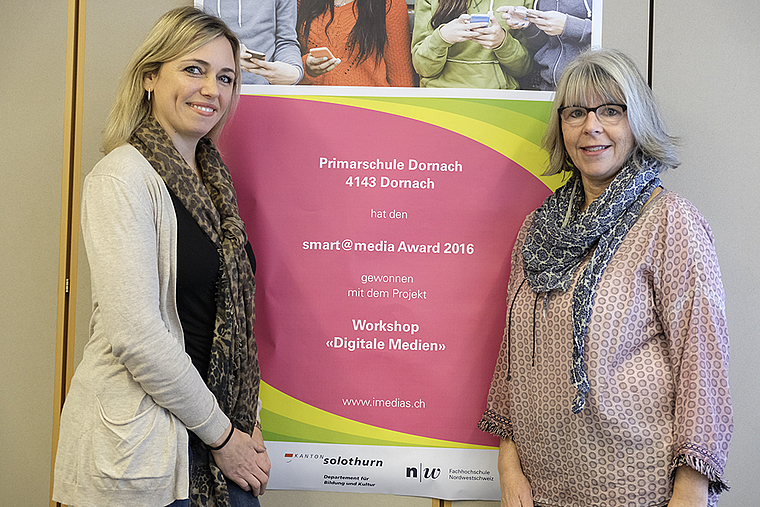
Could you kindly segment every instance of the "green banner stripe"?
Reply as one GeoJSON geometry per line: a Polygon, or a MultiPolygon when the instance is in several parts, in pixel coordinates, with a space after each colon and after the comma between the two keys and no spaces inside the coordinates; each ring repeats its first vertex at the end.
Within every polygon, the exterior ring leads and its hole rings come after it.
{"type": "Polygon", "coordinates": [[[339,416],[314,407],[291,397],[262,381],[260,389],[260,394],[264,407],[261,413],[265,439],[280,441],[297,441],[368,445],[484,449],[491,449],[492,447],[436,439],[403,433],[370,425],[339,416]]]}

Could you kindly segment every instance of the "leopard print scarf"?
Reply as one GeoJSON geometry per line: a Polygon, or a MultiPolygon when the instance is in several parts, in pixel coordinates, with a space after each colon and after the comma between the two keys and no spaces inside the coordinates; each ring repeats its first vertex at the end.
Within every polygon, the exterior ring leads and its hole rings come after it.
{"type": "MultiPolygon", "coordinates": [[[[239,216],[237,201],[230,175],[212,141],[206,138],[200,139],[196,151],[196,160],[204,182],[198,179],[179,153],[161,125],[152,117],[148,117],[128,141],[145,157],[194,218],[204,232],[216,246],[220,256],[220,263],[216,293],[216,318],[207,383],[223,410],[230,418],[236,428],[249,434],[254,430],[260,378],[256,344],[253,336],[255,283],[251,265],[245,250],[247,239],[242,221],[239,216]]],[[[191,439],[193,456],[190,481],[190,498],[193,506],[229,506],[229,497],[224,476],[213,460],[210,450],[197,439],[191,439]]]]}

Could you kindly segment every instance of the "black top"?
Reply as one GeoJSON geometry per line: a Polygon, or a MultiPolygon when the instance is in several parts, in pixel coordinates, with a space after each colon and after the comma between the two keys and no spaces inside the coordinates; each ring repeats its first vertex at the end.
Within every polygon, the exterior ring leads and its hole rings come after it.
{"type": "MultiPolygon", "coordinates": [[[[214,331],[216,312],[216,285],[220,264],[220,253],[179,199],[170,191],[177,219],[177,256],[176,299],[178,312],[184,335],[186,351],[202,377],[206,380],[214,331]]],[[[246,251],[255,274],[255,258],[249,241],[246,245],[246,251]]]]}

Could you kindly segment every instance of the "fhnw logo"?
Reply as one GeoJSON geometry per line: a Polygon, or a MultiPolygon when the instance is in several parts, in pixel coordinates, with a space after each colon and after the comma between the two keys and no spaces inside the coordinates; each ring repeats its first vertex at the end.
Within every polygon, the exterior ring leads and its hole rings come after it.
{"type": "Polygon", "coordinates": [[[410,466],[406,467],[406,478],[412,478],[417,479],[421,482],[424,480],[435,480],[440,477],[441,473],[441,468],[436,468],[424,467],[421,462],[418,467],[410,466]]]}

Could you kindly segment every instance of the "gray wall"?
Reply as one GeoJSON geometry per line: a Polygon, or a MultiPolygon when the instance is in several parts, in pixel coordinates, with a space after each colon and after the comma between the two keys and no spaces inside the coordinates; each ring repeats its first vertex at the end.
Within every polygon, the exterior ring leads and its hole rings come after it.
{"type": "MultiPolygon", "coordinates": [[[[685,14],[683,3],[657,2],[654,47],[654,88],[672,131],[681,138],[681,166],[663,177],[664,184],[690,199],[709,221],[713,230],[727,297],[726,305],[731,343],[730,378],[735,416],[735,429],[726,476],[733,487],[721,503],[722,507],[758,505],[757,479],[760,468],[760,419],[757,408],[760,403],[760,345],[756,313],[760,307],[760,237],[759,204],[755,194],[760,185],[760,153],[757,148],[760,129],[760,38],[752,22],[760,17],[760,4],[752,0],[741,0],[722,10],[718,26],[697,28],[693,18],[685,14]]],[[[707,13],[713,4],[700,0],[688,4],[688,13],[707,13]]]]}
{"type": "Polygon", "coordinates": [[[49,492],[53,415],[53,394],[55,363],[59,236],[62,181],[66,29],[66,2],[30,0],[23,2],[4,2],[0,16],[0,67],[3,73],[0,91],[0,196],[0,348],[0,504],[10,506],[46,506],[49,492]]]}
{"type": "MultiPolygon", "coordinates": [[[[66,24],[66,2],[29,0],[7,4],[0,19],[0,39],[4,76],[0,97],[5,115],[0,127],[1,170],[0,203],[0,416],[0,438],[5,456],[0,462],[0,504],[11,506],[40,506],[48,504],[50,469],[61,190],[66,24]]],[[[754,370],[760,362],[760,346],[753,335],[752,311],[759,306],[760,268],[754,259],[760,258],[760,232],[756,216],[760,210],[754,195],[760,181],[760,159],[753,134],[760,132],[760,107],[756,98],[760,79],[759,39],[750,21],[760,18],[760,7],[752,0],[740,0],[723,9],[718,17],[686,15],[681,4],[661,1],[655,4],[653,84],[671,131],[681,137],[682,166],[663,177],[666,185],[693,201],[711,223],[723,272],[732,345],[731,374],[736,426],[727,475],[733,489],[723,496],[722,507],[756,505],[755,480],[760,464],[760,420],[752,411],[760,402],[760,381],[754,370]]],[[[129,55],[158,16],[168,8],[191,1],[163,0],[136,2],[91,0],[87,5],[82,162],[84,175],[99,158],[100,132],[115,91],[117,79],[129,55]]],[[[648,2],[627,2],[607,0],[604,14],[603,45],[627,50],[645,71],[648,57],[648,2]]],[[[267,507],[306,505],[422,507],[432,505],[429,499],[389,496],[270,491],[263,498],[267,507]]],[[[86,338],[90,307],[87,263],[80,247],[76,335],[78,356],[86,338]]],[[[710,13],[714,3],[698,0],[689,4],[689,13],[710,13]]],[[[457,507],[495,506],[493,502],[453,502],[457,507]]]]}

